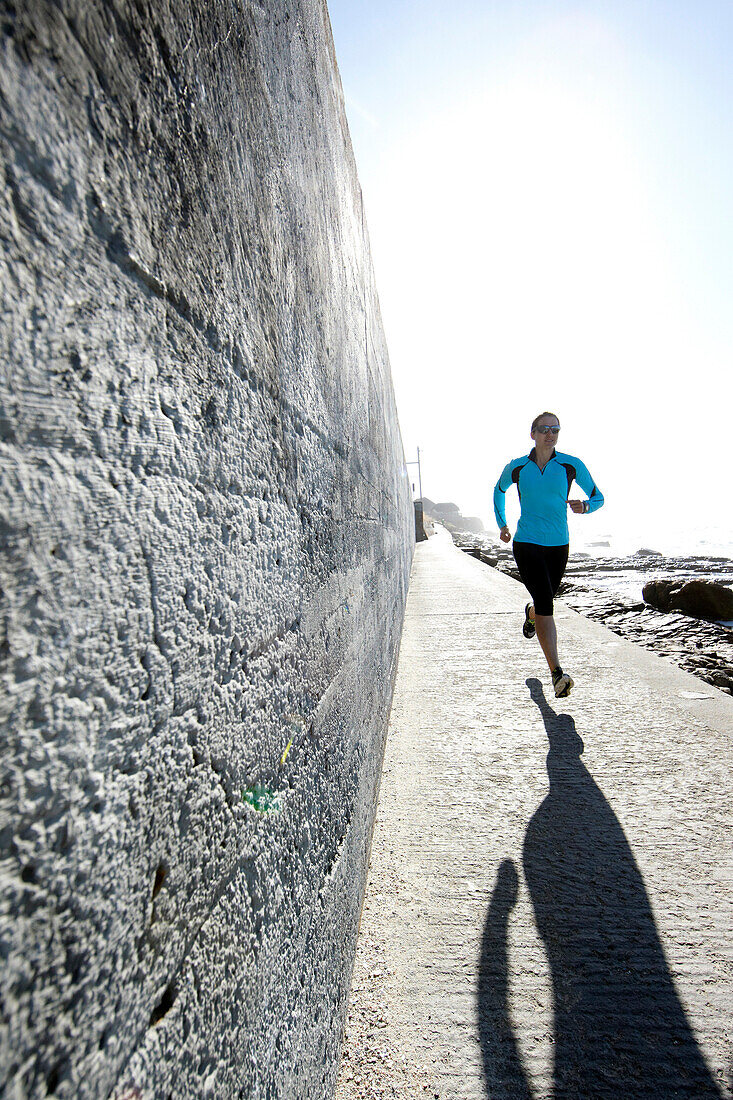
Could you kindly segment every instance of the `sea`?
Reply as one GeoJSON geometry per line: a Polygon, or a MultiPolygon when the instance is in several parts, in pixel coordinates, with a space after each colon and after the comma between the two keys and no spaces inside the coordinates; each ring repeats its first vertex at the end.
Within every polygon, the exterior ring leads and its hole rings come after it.
{"type": "Polygon", "coordinates": [[[584,551],[598,557],[623,557],[633,555],[642,550],[651,550],[666,557],[679,558],[733,558],[733,527],[720,525],[702,527],[676,528],[672,529],[632,527],[619,531],[596,528],[592,534],[583,539],[577,530],[573,530],[573,549],[584,551]]]}

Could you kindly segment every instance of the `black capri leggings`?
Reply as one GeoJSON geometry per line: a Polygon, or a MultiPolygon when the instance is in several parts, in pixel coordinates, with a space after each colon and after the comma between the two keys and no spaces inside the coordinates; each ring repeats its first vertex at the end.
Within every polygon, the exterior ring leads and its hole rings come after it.
{"type": "Polygon", "coordinates": [[[553,599],[560,585],[567,563],[570,545],[546,546],[514,541],[513,546],[514,557],[523,583],[530,593],[536,614],[551,616],[554,610],[553,599]]]}

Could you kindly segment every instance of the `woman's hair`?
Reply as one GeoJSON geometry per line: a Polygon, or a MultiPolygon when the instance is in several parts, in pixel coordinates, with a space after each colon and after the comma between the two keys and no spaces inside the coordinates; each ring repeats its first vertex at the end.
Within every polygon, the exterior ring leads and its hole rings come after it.
{"type": "Polygon", "coordinates": [[[546,411],[539,414],[532,422],[531,431],[535,430],[539,421],[543,417],[554,417],[559,423],[559,417],[553,412],[546,411]]]}

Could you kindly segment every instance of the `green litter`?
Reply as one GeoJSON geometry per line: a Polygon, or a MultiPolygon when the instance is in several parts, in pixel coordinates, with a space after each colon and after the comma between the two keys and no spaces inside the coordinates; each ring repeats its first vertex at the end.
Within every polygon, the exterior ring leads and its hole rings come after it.
{"type": "Polygon", "coordinates": [[[243,792],[243,799],[258,812],[263,813],[274,813],[282,811],[282,799],[280,795],[271,791],[261,784],[257,784],[247,787],[243,792]]]}

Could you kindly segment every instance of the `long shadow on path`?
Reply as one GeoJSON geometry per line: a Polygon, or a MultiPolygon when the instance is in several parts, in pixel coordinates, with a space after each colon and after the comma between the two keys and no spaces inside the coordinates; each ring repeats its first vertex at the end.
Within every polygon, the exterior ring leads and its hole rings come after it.
{"type": "MultiPolygon", "coordinates": [[[[634,1100],[638,1098],[722,1100],[687,1020],[663,952],[643,880],[626,837],[609,803],[580,759],[584,746],[571,717],[551,710],[538,680],[527,680],[530,692],[542,715],[550,745],[547,764],[551,790],[529,822],[523,848],[523,871],[551,969],[554,1007],[554,1100],[634,1100]]],[[[510,859],[500,865],[485,924],[478,987],[478,1011],[487,1096],[494,1100],[530,1100],[532,1093],[522,1067],[509,1014],[507,982],[507,927],[519,888],[517,870],[510,859]]]]}

